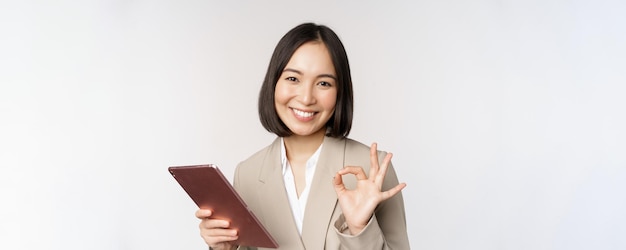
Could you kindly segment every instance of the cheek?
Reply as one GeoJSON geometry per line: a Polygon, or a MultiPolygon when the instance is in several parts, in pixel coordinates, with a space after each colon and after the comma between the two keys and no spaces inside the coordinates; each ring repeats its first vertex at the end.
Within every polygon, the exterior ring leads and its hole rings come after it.
{"type": "Polygon", "coordinates": [[[326,109],[334,109],[337,99],[337,95],[336,91],[330,91],[329,93],[325,93],[320,99],[326,109]]]}
{"type": "Polygon", "coordinates": [[[288,100],[288,92],[286,88],[281,84],[277,84],[275,88],[274,96],[275,102],[276,104],[280,103],[284,103],[287,98],[288,100]]]}

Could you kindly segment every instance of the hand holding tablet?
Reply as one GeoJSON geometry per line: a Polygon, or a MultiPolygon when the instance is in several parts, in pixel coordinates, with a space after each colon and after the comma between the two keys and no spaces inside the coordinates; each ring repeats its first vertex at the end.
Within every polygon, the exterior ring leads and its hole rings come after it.
{"type": "Polygon", "coordinates": [[[250,246],[274,248],[279,247],[275,241],[248,207],[219,169],[213,164],[206,165],[176,166],[167,168],[171,174],[199,208],[212,210],[211,218],[226,220],[230,222],[230,228],[238,230],[238,239],[234,241],[235,244],[243,246],[250,246]]]}

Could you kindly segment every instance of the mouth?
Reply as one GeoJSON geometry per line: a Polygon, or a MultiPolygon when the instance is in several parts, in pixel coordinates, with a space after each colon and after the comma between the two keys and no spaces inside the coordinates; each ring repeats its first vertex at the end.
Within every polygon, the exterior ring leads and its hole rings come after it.
{"type": "Polygon", "coordinates": [[[307,118],[311,117],[317,113],[318,112],[309,112],[300,110],[293,108],[291,108],[296,115],[303,118],[307,118]]]}

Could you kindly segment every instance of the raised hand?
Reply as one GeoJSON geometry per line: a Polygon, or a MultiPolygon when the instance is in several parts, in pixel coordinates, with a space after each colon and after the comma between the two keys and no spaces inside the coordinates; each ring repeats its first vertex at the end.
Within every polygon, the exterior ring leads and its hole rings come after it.
{"type": "Polygon", "coordinates": [[[379,203],[390,198],[401,191],[407,184],[401,183],[387,191],[381,191],[382,186],[386,173],[388,167],[392,157],[391,153],[387,154],[380,166],[379,164],[377,150],[377,144],[373,142],[370,152],[370,167],[369,176],[366,175],[362,167],[358,166],[347,166],[336,173],[333,181],[334,187],[338,197],[338,201],[343,213],[350,232],[353,235],[360,233],[367,224],[373,214],[376,207],[379,203]],[[352,190],[347,189],[343,183],[342,176],[348,174],[352,174],[356,176],[357,182],[356,188],[352,190]]]}

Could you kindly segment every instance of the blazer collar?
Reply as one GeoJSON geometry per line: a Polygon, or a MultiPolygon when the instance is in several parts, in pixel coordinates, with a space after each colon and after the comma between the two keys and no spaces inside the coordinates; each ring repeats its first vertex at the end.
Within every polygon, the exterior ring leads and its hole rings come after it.
{"type": "Polygon", "coordinates": [[[305,249],[300,237],[297,227],[293,218],[290,205],[285,188],[284,183],[280,158],[280,138],[276,138],[270,146],[266,156],[261,165],[261,170],[259,176],[259,181],[264,184],[261,187],[260,193],[264,198],[263,202],[269,205],[262,211],[264,218],[274,218],[271,223],[264,224],[279,243],[281,248],[286,247],[290,249],[305,249]]]}
{"type": "MultiPolygon", "coordinates": [[[[279,177],[282,179],[282,169],[280,157],[281,151],[281,138],[277,137],[269,147],[267,155],[264,160],[261,166],[261,170],[259,176],[259,181],[263,183],[267,184],[268,181],[275,181],[275,178],[279,177]],[[277,176],[276,172],[278,172],[281,176],[277,176]]],[[[282,181],[279,183],[282,185],[282,181]]]]}
{"type": "Polygon", "coordinates": [[[301,239],[302,249],[323,249],[329,225],[332,223],[331,218],[337,204],[337,198],[332,181],[337,171],[344,167],[344,161],[346,140],[337,138],[325,137],[312,182],[304,216],[302,234],[301,238],[299,237],[285,189],[280,158],[281,139],[277,137],[270,146],[268,154],[263,163],[258,180],[263,183],[264,192],[268,198],[265,202],[273,204],[272,209],[267,209],[263,211],[267,216],[277,218],[285,218],[284,222],[279,225],[268,225],[270,231],[281,234],[291,242],[296,239],[301,239]]]}
{"type": "Polygon", "coordinates": [[[302,239],[306,249],[324,249],[324,244],[333,213],[337,204],[337,196],[332,184],[332,180],[338,170],[343,168],[345,145],[345,140],[329,137],[325,137],[322,149],[311,185],[303,222],[302,239]]]}

